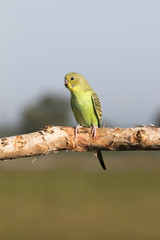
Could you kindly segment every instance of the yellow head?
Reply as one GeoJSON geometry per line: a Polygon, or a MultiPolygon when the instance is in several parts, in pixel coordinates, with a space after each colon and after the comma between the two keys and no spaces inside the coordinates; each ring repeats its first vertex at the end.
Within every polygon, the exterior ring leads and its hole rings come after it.
{"type": "Polygon", "coordinates": [[[80,74],[75,72],[72,72],[65,75],[64,83],[66,87],[67,88],[69,89],[71,93],[74,93],[78,91],[86,91],[91,89],[91,88],[86,79],[80,74]]]}

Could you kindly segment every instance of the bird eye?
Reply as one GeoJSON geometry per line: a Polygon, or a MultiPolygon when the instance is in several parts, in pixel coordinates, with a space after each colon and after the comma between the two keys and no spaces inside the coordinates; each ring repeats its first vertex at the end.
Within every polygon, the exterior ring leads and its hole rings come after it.
{"type": "Polygon", "coordinates": [[[71,76],[71,80],[74,80],[73,76],[72,78],[71,76]]]}

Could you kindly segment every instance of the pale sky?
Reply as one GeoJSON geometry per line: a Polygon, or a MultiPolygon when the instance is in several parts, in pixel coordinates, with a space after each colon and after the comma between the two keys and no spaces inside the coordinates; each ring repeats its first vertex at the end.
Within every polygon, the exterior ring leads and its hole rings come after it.
{"type": "Polygon", "coordinates": [[[48,92],[53,94],[58,93],[64,95],[69,100],[70,95],[68,91],[64,86],[64,75],[70,71],[78,72],[85,76],[89,83],[98,95],[101,101],[104,118],[118,126],[132,126],[132,123],[139,124],[147,124],[154,121],[155,116],[158,111],[160,112],[160,7],[160,1],[156,0],[84,0],[77,1],[73,0],[61,0],[57,1],[51,0],[1,0],[0,5],[0,107],[1,114],[0,119],[0,123],[7,123],[12,124],[19,120],[23,107],[35,102],[39,96],[48,92]]]}

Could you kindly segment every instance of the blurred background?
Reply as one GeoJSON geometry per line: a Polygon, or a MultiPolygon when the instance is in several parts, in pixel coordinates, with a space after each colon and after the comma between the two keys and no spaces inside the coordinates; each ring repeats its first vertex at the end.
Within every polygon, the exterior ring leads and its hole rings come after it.
{"type": "MultiPolygon", "coordinates": [[[[145,125],[154,124],[160,127],[160,97],[159,93],[160,85],[160,2],[156,0],[116,0],[112,1],[98,0],[65,1],[45,0],[1,0],[0,5],[0,85],[0,137],[37,131],[47,125],[56,125],[75,126],[75,121],[69,105],[70,93],[64,86],[64,77],[66,73],[73,71],[83,74],[99,96],[101,101],[103,113],[103,124],[110,127],[132,127],[137,124],[145,125]]],[[[0,162],[0,239],[124,239],[160,239],[160,152],[110,152],[104,153],[104,158],[109,171],[105,172],[100,168],[99,162],[92,153],[63,152],[42,157],[21,159],[0,162]]]]}

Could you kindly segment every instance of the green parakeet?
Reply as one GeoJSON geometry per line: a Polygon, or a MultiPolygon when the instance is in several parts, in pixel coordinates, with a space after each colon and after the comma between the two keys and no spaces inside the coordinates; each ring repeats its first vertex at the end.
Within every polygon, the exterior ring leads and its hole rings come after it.
{"type": "MultiPolygon", "coordinates": [[[[76,129],[75,130],[75,135],[77,135],[78,128],[81,126],[88,127],[92,127],[93,137],[97,136],[96,135],[96,129],[97,127],[101,127],[101,122],[102,114],[101,107],[99,99],[97,95],[90,86],[85,78],[80,74],[74,72],[66,74],[65,79],[65,84],[66,88],[68,88],[71,93],[71,107],[74,114],[76,121],[81,125],[77,125],[76,129]]],[[[106,167],[103,160],[102,153],[98,150],[97,155],[97,156],[103,169],[106,169],[106,167]]]]}

